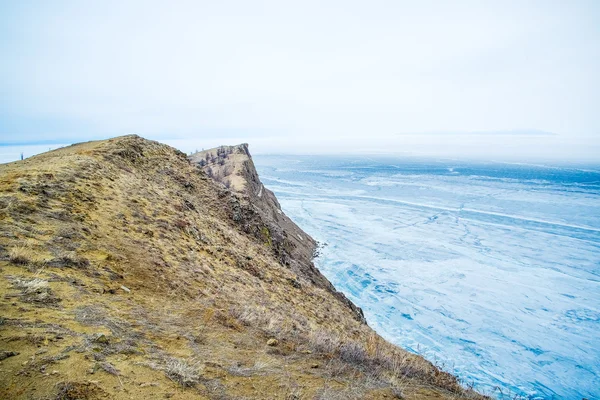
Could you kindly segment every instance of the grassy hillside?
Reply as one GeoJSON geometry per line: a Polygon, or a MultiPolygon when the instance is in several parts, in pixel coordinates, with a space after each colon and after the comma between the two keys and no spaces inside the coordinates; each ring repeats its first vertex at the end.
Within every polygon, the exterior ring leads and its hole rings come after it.
{"type": "Polygon", "coordinates": [[[303,262],[292,268],[281,260],[282,251],[259,214],[249,221],[237,217],[248,200],[207,176],[201,168],[189,162],[185,155],[170,147],[134,136],[71,146],[0,167],[0,398],[16,399],[394,399],[480,398],[477,394],[460,387],[454,377],[440,371],[428,362],[387,343],[357,317],[356,311],[328,285],[316,284],[314,267],[303,262]]]}

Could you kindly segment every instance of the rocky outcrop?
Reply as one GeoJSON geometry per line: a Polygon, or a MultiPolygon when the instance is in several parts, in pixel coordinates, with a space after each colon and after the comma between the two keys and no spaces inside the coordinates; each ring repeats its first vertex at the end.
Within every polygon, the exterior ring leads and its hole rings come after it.
{"type": "Polygon", "coordinates": [[[336,298],[352,310],[357,320],[366,324],[362,309],[354,304],[342,293],[337,291],[315,266],[312,260],[318,245],[316,241],[293,222],[283,211],[275,195],[260,180],[247,144],[243,143],[235,146],[224,146],[195,153],[189,157],[190,161],[200,167],[209,177],[222,184],[232,195],[228,201],[232,219],[241,225],[243,230],[270,246],[281,263],[291,269],[298,277],[298,286],[304,281],[331,292],[336,298]]]}

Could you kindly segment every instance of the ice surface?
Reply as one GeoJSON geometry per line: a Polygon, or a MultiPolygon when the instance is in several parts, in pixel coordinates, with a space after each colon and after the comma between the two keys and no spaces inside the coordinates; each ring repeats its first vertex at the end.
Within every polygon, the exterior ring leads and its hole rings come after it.
{"type": "Polygon", "coordinates": [[[316,264],[333,284],[364,309],[370,325],[388,339],[441,365],[480,390],[501,398],[501,393],[536,398],[600,398],[600,172],[597,168],[567,168],[524,165],[482,164],[435,161],[336,157],[262,156],[255,159],[262,181],[275,192],[285,212],[316,239],[327,244],[316,264]]]}

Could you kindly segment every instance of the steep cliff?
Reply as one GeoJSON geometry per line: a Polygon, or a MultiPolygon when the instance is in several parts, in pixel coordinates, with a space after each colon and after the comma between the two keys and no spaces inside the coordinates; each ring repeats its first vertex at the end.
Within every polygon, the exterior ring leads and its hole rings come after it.
{"type": "Polygon", "coordinates": [[[299,278],[298,283],[306,282],[330,292],[353,312],[358,321],[366,323],[362,310],[346,298],[344,294],[335,290],[333,286],[318,270],[312,262],[317,246],[315,240],[299,228],[283,211],[273,192],[266,188],[260,180],[248,148],[248,143],[235,146],[224,146],[195,153],[189,157],[191,162],[197,165],[215,181],[230,189],[234,196],[230,199],[234,212],[232,219],[240,224],[243,230],[268,244],[282,264],[290,268],[299,278]]]}
{"type": "Polygon", "coordinates": [[[206,165],[199,167],[199,153],[190,160],[184,154],[165,145],[132,135],[114,139],[78,144],[0,167],[0,399],[239,399],[246,398],[279,399],[473,398],[479,396],[460,387],[455,378],[429,363],[386,342],[366,325],[360,311],[331,286],[310,261],[315,242],[283,214],[274,195],[261,185],[245,145],[226,148],[229,155],[221,164],[217,157],[208,177],[206,165]]]}

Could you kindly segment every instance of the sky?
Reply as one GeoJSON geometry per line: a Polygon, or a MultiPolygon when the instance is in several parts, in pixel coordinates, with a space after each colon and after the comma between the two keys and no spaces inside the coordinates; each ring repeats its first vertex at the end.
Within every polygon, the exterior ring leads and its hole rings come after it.
{"type": "Polygon", "coordinates": [[[600,163],[600,1],[351,1],[200,1],[16,1],[0,0],[0,145],[7,147],[72,143],[133,133],[170,144],[186,151],[248,141],[254,153],[387,153],[485,159],[589,161],[600,163]]]}

